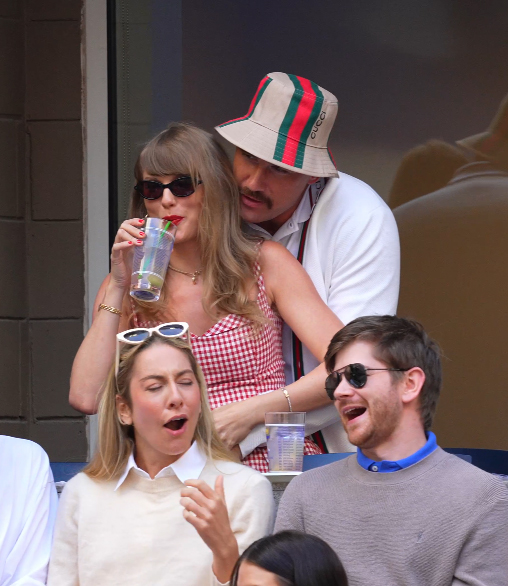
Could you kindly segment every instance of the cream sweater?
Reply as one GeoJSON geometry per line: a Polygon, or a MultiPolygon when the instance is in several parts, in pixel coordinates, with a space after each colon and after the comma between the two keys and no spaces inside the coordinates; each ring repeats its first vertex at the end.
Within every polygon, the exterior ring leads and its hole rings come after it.
{"type": "MultiPolygon", "coordinates": [[[[175,475],[153,480],[141,477],[131,469],[124,483],[115,491],[116,481],[100,482],[80,473],[69,482],[63,491],[58,514],[48,580],[48,586],[203,586],[219,584],[212,572],[212,552],[201,539],[195,529],[183,517],[180,501],[180,492],[184,485],[175,475]]],[[[252,469],[236,463],[208,460],[200,476],[213,488],[217,476],[223,474],[226,500],[232,529],[237,538],[240,552],[257,539],[269,533],[273,527],[274,507],[271,485],[268,480],[252,469]]]]}

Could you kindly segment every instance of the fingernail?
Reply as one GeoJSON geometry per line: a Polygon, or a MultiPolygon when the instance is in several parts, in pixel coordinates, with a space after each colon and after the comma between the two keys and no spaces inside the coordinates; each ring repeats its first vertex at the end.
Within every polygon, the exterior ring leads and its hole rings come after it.
{"type": "Polygon", "coordinates": [[[143,236],[146,234],[144,232],[140,231],[139,236],[143,236]]]}
{"type": "Polygon", "coordinates": [[[132,241],[129,241],[128,244],[133,244],[132,241]]]}
{"type": "Polygon", "coordinates": [[[139,244],[142,244],[142,241],[141,240],[137,240],[138,245],[139,244]]]}
{"type": "Polygon", "coordinates": [[[139,219],[139,223],[142,224],[144,223],[144,220],[143,219],[139,219]]]}

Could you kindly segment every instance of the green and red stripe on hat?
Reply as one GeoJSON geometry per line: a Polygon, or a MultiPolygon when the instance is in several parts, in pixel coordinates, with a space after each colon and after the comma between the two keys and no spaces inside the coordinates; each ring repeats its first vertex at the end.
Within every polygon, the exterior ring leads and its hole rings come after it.
{"type": "Polygon", "coordinates": [[[277,72],[266,75],[259,85],[246,115],[229,121],[215,128],[225,138],[242,149],[260,158],[296,172],[319,177],[337,176],[335,164],[327,146],[328,138],[338,110],[338,103],[334,95],[307,79],[299,76],[277,72]]]}

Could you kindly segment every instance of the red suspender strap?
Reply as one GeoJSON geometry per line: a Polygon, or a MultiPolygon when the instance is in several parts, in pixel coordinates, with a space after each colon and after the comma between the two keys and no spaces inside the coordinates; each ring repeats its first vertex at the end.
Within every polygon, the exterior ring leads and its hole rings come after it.
{"type": "MultiPolygon", "coordinates": [[[[303,344],[293,331],[292,333],[293,363],[294,380],[296,381],[305,375],[303,360],[303,344]]],[[[322,190],[322,186],[318,191],[315,205],[312,205],[312,197],[309,189],[309,195],[311,206],[311,213],[307,221],[304,223],[297,256],[297,260],[302,264],[309,224],[316,204],[322,190]]],[[[329,453],[321,431],[319,431],[312,435],[312,437],[323,453],[329,453]]]]}

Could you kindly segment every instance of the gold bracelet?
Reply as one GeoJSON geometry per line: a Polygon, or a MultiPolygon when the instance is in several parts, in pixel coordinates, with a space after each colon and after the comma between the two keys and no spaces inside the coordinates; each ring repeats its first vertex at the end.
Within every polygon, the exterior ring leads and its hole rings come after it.
{"type": "Polygon", "coordinates": [[[99,310],[103,309],[115,314],[122,316],[122,311],[114,307],[106,305],[102,303],[101,303],[98,308],[99,310]]]}
{"type": "Polygon", "coordinates": [[[292,406],[289,394],[286,388],[283,388],[281,389],[287,400],[289,408],[289,412],[292,412],[292,406]]]}

